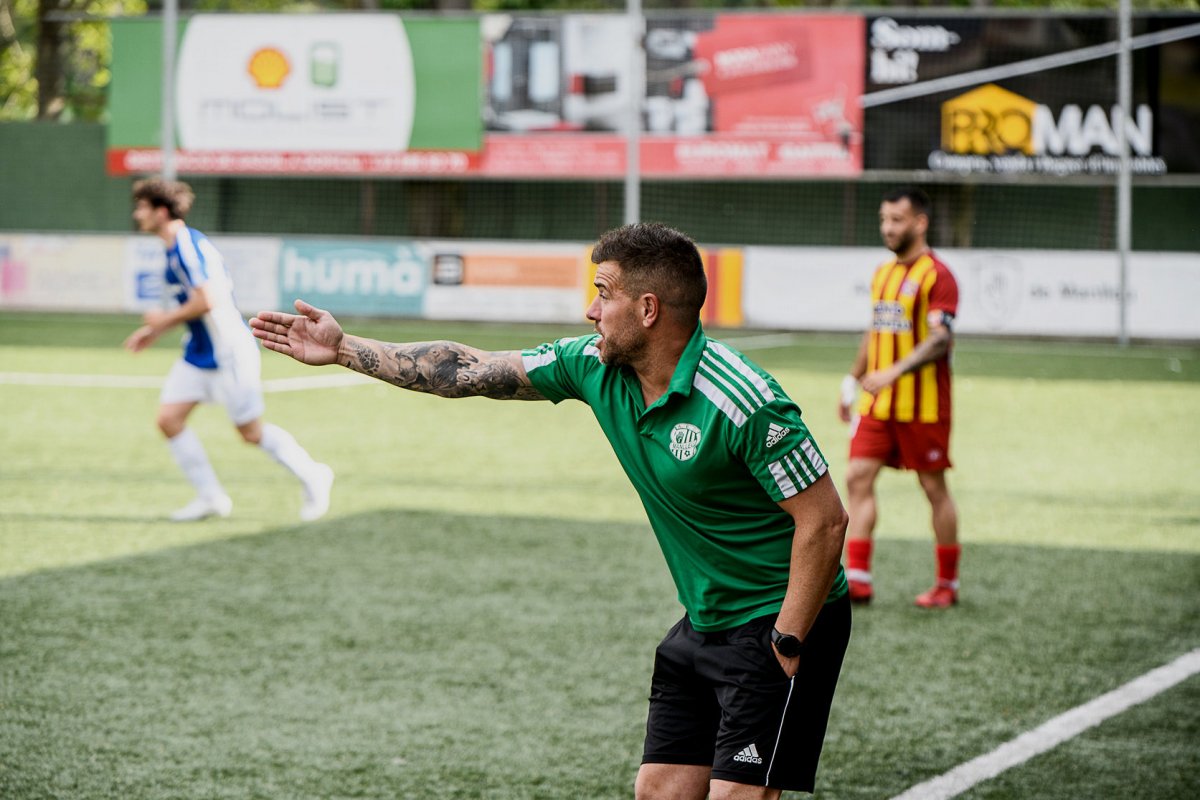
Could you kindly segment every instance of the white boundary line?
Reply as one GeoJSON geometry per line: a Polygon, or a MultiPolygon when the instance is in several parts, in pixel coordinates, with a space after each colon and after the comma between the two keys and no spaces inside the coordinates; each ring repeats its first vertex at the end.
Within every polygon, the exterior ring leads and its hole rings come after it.
{"type": "Polygon", "coordinates": [[[1167,664],[1143,675],[1116,689],[1062,714],[1002,745],[991,752],[967,762],[938,777],[912,787],[891,800],[948,800],[1012,767],[1019,765],[1131,707],[1147,700],[1200,672],[1200,647],[1167,664]]]}
{"type": "MultiPolygon", "coordinates": [[[[159,377],[143,376],[69,374],[55,373],[38,373],[0,372],[0,384],[64,387],[148,389],[160,389],[164,379],[159,377]]],[[[352,373],[275,379],[263,381],[263,392],[273,393],[348,386],[374,382],[369,377],[352,373]]]]}

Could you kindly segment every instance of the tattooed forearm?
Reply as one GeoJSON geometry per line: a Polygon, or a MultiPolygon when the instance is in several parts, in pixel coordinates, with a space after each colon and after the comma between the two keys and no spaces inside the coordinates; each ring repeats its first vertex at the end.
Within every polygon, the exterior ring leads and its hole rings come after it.
{"type": "Polygon", "coordinates": [[[341,362],[343,366],[403,388],[450,398],[474,396],[483,396],[496,399],[539,400],[546,399],[531,385],[520,364],[520,354],[512,352],[487,352],[449,341],[395,344],[358,339],[345,342],[341,362]]]}

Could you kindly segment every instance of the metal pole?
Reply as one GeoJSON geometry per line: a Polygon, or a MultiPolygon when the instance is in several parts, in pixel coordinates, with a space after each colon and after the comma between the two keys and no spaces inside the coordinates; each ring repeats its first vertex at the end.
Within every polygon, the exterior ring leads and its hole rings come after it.
{"type": "Polygon", "coordinates": [[[161,143],[161,174],[163,178],[171,180],[176,179],[174,114],[175,74],[178,0],[163,0],[162,67],[162,100],[160,120],[161,143]]]}
{"type": "Polygon", "coordinates": [[[1118,343],[1122,346],[1128,346],[1130,339],[1128,328],[1128,272],[1131,244],[1131,162],[1127,127],[1132,114],[1132,75],[1130,43],[1131,31],[1130,0],[1119,0],[1118,103],[1120,112],[1116,128],[1120,157],[1120,169],[1118,179],[1116,233],[1119,272],[1118,283],[1118,300],[1119,312],[1118,343]]]}
{"type": "Polygon", "coordinates": [[[626,124],[626,165],[624,187],[624,223],[629,224],[641,222],[640,201],[640,161],[641,99],[645,89],[645,62],[643,46],[645,27],[641,0],[627,0],[627,14],[632,42],[629,70],[629,106],[626,124]]]}

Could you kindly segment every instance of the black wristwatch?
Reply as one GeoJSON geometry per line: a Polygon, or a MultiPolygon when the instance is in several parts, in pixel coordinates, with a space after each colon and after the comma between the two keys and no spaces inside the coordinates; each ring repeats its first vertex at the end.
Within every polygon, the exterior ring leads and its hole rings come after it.
{"type": "Polygon", "coordinates": [[[771,640],[777,651],[780,655],[786,658],[798,657],[801,653],[803,645],[802,641],[793,635],[780,633],[777,629],[773,628],[771,634],[771,640]]]}

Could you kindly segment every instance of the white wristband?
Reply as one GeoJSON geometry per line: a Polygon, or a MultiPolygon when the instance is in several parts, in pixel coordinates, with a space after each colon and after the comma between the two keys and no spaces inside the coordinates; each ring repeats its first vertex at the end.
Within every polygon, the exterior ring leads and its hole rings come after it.
{"type": "Polygon", "coordinates": [[[852,375],[846,374],[842,380],[840,392],[842,406],[849,407],[853,405],[858,398],[859,390],[859,381],[852,375]]]}

